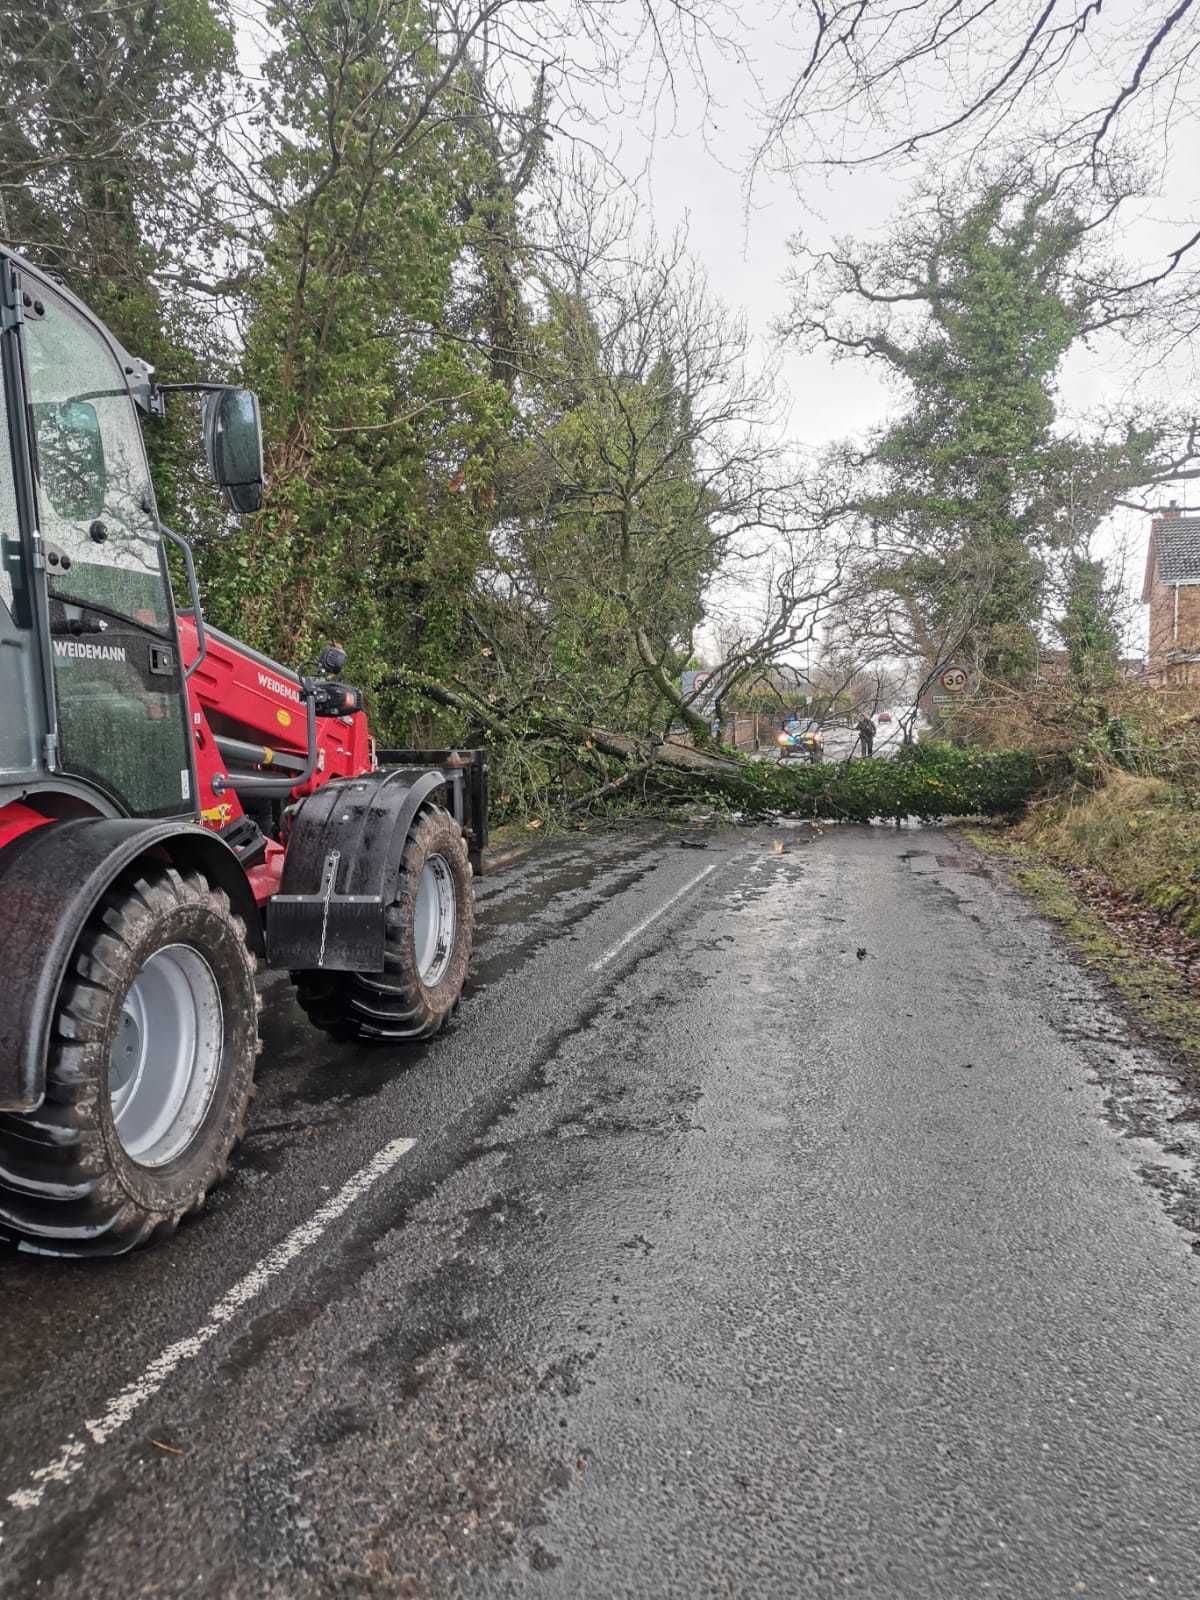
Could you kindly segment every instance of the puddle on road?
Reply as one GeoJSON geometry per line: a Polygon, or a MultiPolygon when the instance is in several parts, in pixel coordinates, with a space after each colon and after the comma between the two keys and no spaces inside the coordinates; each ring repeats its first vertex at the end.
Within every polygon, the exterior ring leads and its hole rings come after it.
{"type": "Polygon", "coordinates": [[[898,859],[913,871],[931,875],[937,870],[947,870],[961,872],[980,877],[989,877],[987,863],[983,858],[959,852],[938,852],[932,849],[919,848],[906,850],[899,855],[898,859]],[[918,861],[921,865],[915,866],[918,861]]]}
{"type": "Polygon", "coordinates": [[[566,894],[590,886],[599,874],[613,870],[625,862],[605,861],[588,861],[580,863],[563,865],[535,876],[524,879],[520,886],[494,898],[480,898],[478,905],[480,925],[493,930],[515,923],[526,925],[531,914],[545,911],[553,901],[566,894]]]}
{"type": "Polygon", "coordinates": [[[985,864],[977,858],[958,854],[936,854],[935,859],[939,867],[967,872],[979,876],[987,876],[985,864]]]}
{"type": "Polygon", "coordinates": [[[512,920],[506,909],[515,902],[524,908],[545,903],[562,893],[588,885],[598,876],[646,857],[667,838],[657,833],[649,836],[585,842],[581,851],[579,840],[563,840],[543,847],[534,857],[492,877],[484,876],[476,882],[476,900],[483,919],[500,923],[512,920]]]}
{"type": "Polygon", "coordinates": [[[1192,1180],[1196,1173],[1196,1159],[1179,1151],[1161,1146],[1155,1139],[1143,1136],[1126,1136],[1126,1143],[1135,1154],[1141,1157],[1143,1173],[1149,1167],[1192,1180]]]}

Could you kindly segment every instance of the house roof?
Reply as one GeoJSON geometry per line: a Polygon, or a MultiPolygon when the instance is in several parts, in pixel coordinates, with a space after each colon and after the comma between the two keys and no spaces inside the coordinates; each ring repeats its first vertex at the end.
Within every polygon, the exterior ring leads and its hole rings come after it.
{"type": "Polygon", "coordinates": [[[1176,516],[1158,518],[1152,525],[1143,590],[1143,603],[1149,603],[1156,567],[1160,580],[1167,584],[1200,584],[1200,518],[1176,516]]]}

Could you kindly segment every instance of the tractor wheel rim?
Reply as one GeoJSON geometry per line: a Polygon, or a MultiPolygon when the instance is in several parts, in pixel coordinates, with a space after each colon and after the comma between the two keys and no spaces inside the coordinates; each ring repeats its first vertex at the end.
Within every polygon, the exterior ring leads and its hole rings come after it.
{"type": "Polygon", "coordinates": [[[127,1155],[144,1167],[161,1167],[174,1159],[192,1142],[207,1116],[220,1071],[223,1049],[223,1013],[219,986],[207,959],[191,946],[179,944],[162,947],[146,960],[125,996],[121,1021],[110,1053],[109,1076],[110,1105],[116,1135],[127,1155]]]}
{"type": "Polygon", "coordinates": [[[435,987],[444,975],[453,951],[457,917],[453,875],[445,857],[436,854],[428,857],[423,866],[415,900],[413,923],[414,954],[420,982],[427,988],[435,987]]]}

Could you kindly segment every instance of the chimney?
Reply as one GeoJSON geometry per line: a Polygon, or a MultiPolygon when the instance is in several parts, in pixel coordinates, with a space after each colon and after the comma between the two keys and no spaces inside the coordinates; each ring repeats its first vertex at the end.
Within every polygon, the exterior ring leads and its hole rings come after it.
{"type": "Polygon", "coordinates": [[[1178,501],[1173,498],[1161,512],[1162,517],[1166,519],[1174,519],[1180,517],[1180,510],[1178,501]]]}

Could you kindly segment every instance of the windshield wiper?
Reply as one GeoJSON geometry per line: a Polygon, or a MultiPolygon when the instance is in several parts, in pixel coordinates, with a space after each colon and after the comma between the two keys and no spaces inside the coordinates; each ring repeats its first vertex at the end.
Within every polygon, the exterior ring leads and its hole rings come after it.
{"type": "MultiPolygon", "coordinates": [[[[65,604],[78,606],[86,610],[93,611],[119,624],[150,632],[162,637],[169,637],[169,630],[156,624],[149,624],[90,599],[66,593],[56,588],[50,592],[50,598],[65,604]]],[[[52,625],[52,632],[56,631],[52,625]]]]}
{"type": "Polygon", "coordinates": [[[84,619],[72,618],[61,624],[51,623],[50,631],[53,636],[77,636],[85,634],[97,634],[105,631],[102,622],[84,619]]]}

